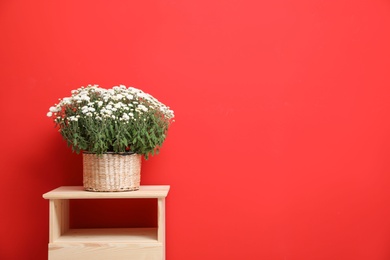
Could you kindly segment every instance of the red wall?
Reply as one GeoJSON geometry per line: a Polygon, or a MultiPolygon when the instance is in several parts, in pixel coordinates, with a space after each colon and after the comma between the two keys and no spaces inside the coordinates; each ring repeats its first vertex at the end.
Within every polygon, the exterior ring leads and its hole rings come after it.
{"type": "MultiPolygon", "coordinates": [[[[1,170],[0,259],[46,259],[48,236],[48,202],[40,197],[43,193],[62,185],[81,185],[81,155],[72,154],[45,114],[57,98],[69,95],[70,90],[89,83],[97,83],[106,88],[121,83],[134,86],[152,94],[175,110],[176,120],[159,155],[143,163],[142,184],[171,184],[171,190],[167,202],[167,260],[227,259],[304,260],[390,260],[390,119],[390,2],[386,0],[334,1],[306,0],[289,1],[223,0],[67,1],[4,0],[0,3],[0,102],[1,170]]],[[[115,223],[116,217],[98,211],[99,216],[115,223]]]]}

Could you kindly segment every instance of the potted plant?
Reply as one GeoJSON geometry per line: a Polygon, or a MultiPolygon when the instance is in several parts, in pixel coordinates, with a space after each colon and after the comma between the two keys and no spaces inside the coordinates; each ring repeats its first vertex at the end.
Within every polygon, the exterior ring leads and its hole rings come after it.
{"type": "Polygon", "coordinates": [[[75,153],[83,152],[83,175],[84,189],[92,191],[126,191],[139,189],[141,157],[147,159],[151,155],[158,153],[165,139],[170,125],[173,121],[174,114],[171,109],[150,95],[138,89],[121,85],[106,89],[102,88],[97,85],[88,85],[71,91],[71,96],[59,99],[59,103],[52,106],[47,114],[54,122],[60,133],[75,153]]]}

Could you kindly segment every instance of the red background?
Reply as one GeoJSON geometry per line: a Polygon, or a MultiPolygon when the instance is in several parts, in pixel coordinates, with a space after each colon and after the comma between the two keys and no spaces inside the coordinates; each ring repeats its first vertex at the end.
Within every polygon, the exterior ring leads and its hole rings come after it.
{"type": "MultiPolygon", "coordinates": [[[[62,185],[82,185],[81,156],[72,153],[46,116],[49,107],[61,97],[68,96],[71,90],[90,83],[108,87],[122,83],[142,89],[175,109],[176,119],[160,154],[143,163],[142,184],[171,184],[171,190],[167,199],[167,260],[227,259],[306,260],[381,260],[390,259],[390,132],[390,87],[390,2],[386,0],[295,0],[256,1],[245,0],[44,1],[28,0],[1,0],[0,5],[0,102],[1,170],[0,259],[46,259],[48,236],[48,202],[41,197],[43,193],[62,185]]],[[[90,219],[101,218],[115,224],[123,213],[97,212],[90,219]]],[[[149,212],[154,204],[143,205],[137,202],[136,206],[149,212]]],[[[87,225],[88,217],[81,220],[73,225],[87,225]]],[[[94,204],[85,211],[93,213],[98,206],[94,204]]],[[[81,210],[83,205],[74,205],[81,210]]]]}

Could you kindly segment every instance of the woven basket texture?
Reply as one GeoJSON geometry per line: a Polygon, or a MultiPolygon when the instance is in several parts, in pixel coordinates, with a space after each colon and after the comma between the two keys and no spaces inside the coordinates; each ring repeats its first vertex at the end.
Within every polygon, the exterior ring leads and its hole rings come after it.
{"type": "Polygon", "coordinates": [[[88,191],[106,192],[129,191],[138,190],[140,185],[141,155],[135,154],[123,154],[107,153],[100,155],[85,152],[83,155],[83,179],[84,189],[88,191]]]}

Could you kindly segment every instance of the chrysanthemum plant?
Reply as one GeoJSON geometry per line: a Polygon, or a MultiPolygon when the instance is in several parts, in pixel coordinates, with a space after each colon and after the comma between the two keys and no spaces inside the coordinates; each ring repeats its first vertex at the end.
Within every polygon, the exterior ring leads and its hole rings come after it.
{"type": "Polygon", "coordinates": [[[71,97],[65,97],[49,109],[47,116],[53,119],[58,130],[71,148],[75,152],[85,151],[98,154],[109,152],[119,153],[128,152],[132,152],[143,155],[147,160],[150,155],[158,153],[160,148],[164,141],[169,127],[173,121],[174,115],[173,111],[168,107],[150,95],[138,89],[122,85],[107,89],[101,88],[96,85],[87,85],[71,92],[71,97]]]}

